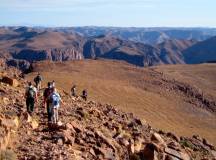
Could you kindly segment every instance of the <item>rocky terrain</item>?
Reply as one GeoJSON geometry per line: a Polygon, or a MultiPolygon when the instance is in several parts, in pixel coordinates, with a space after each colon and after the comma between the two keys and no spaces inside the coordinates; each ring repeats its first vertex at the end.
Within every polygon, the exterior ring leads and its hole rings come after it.
{"type": "Polygon", "coordinates": [[[41,105],[41,100],[38,104],[34,115],[31,118],[26,112],[23,96],[26,84],[26,80],[19,77],[20,72],[2,67],[1,72],[0,95],[1,93],[0,127],[1,133],[0,148],[1,150],[0,155],[1,159],[78,159],[117,159],[121,160],[126,159],[141,159],[145,160],[168,159],[184,160],[195,159],[212,159],[216,158],[216,154],[215,147],[206,140],[195,133],[192,138],[178,136],[172,133],[154,129],[143,119],[136,118],[133,114],[120,111],[116,107],[109,104],[102,104],[92,101],[85,101],[80,98],[71,97],[65,90],[59,90],[65,103],[60,109],[60,118],[61,124],[57,125],[47,126],[45,109],[41,105]]]}
{"type": "Polygon", "coordinates": [[[216,93],[215,82],[216,69],[214,64],[188,65],[168,65],[146,68],[139,67],[118,61],[104,60],[83,60],[79,61],[57,62],[50,62],[44,61],[33,65],[33,72],[25,76],[28,80],[32,80],[39,71],[43,75],[45,82],[55,80],[59,88],[68,92],[73,84],[77,85],[77,92],[81,93],[82,89],[87,89],[90,95],[90,100],[115,105],[118,109],[128,113],[133,113],[138,118],[145,119],[154,128],[162,129],[167,132],[170,131],[178,135],[191,137],[195,133],[206,138],[216,144],[214,132],[216,127],[216,124],[211,122],[216,121],[215,112],[216,93]]]}
{"type": "Polygon", "coordinates": [[[214,37],[213,37],[204,41],[198,43],[188,48],[183,52],[184,56],[185,62],[191,64],[197,63],[208,62],[215,61],[216,57],[216,36],[214,37]]]}

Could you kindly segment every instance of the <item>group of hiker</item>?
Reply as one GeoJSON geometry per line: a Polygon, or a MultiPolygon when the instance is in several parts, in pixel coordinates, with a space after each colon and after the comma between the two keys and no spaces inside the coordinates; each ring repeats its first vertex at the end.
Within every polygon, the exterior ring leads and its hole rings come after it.
{"type": "MultiPolygon", "coordinates": [[[[51,123],[57,124],[58,122],[58,112],[61,102],[64,106],[64,102],[62,100],[60,95],[57,90],[55,86],[55,81],[53,80],[52,82],[48,82],[46,87],[43,93],[43,101],[42,106],[45,107],[46,107],[47,111],[48,121],[49,125],[51,123]]],[[[41,89],[42,91],[42,77],[39,72],[38,74],[34,79],[35,85],[32,84],[32,82],[28,82],[28,86],[26,90],[25,95],[26,101],[27,111],[31,116],[34,111],[35,105],[38,101],[38,96],[41,89]]],[[[71,96],[76,97],[78,97],[76,89],[76,85],[73,85],[71,89],[71,96]]],[[[83,90],[82,93],[81,97],[86,101],[87,99],[87,90],[83,90]]]]}

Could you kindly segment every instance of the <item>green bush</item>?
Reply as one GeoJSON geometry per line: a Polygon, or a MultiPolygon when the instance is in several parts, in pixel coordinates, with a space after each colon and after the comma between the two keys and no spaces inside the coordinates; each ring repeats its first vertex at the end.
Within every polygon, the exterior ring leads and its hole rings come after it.
{"type": "Polygon", "coordinates": [[[189,141],[184,140],[180,141],[180,144],[185,147],[189,148],[194,149],[194,145],[189,141]]]}

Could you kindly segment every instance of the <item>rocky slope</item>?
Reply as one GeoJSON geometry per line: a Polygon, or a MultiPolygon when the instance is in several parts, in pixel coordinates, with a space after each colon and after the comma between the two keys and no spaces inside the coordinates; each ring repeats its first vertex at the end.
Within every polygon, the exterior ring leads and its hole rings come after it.
{"type": "Polygon", "coordinates": [[[101,36],[99,37],[93,38],[86,42],[84,46],[84,57],[87,58],[94,58],[92,59],[99,58],[114,59],[119,60],[123,60],[129,63],[140,66],[150,66],[158,64],[161,64],[162,62],[159,57],[159,53],[160,51],[158,49],[151,46],[140,43],[135,43],[131,41],[127,41],[117,38],[110,36],[101,36]]]}
{"type": "Polygon", "coordinates": [[[172,40],[167,40],[157,45],[157,48],[161,49],[160,50],[160,59],[166,64],[185,64],[184,57],[183,59],[184,55],[182,52],[186,49],[190,47],[197,42],[194,40],[182,40],[174,39],[172,40]]]}
{"type": "Polygon", "coordinates": [[[28,63],[34,61],[46,60],[47,59],[55,61],[61,61],[79,59],[83,58],[82,51],[85,40],[83,37],[75,33],[67,34],[60,32],[56,32],[51,30],[22,27],[20,28],[0,28],[1,32],[0,33],[0,57],[7,58],[9,65],[18,66],[22,69],[25,65],[22,63],[28,63]]]}
{"type": "Polygon", "coordinates": [[[1,132],[0,145],[0,156],[3,160],[6,156],[9,159],[38,159],[114,159],[118,160],[135,159],[151,160],[162,159],[181,159],[185,160],[194,159],[214,159],[216,155],[215,147],[205,139],[195,135],[191,138],[183,137],[179,137],[170,132],[166,133],[160,130],[155,130],[144,120],[137,119],[133,114],[123,112],[116,109],[116,107],[108,104],[104,105],[97,102],[89,101],[86,102],[79,98],[73,98],[63,90],[59,90],[65,103],[60,109],[60,121],[63,123],[56,126],[47,126],[45,109],[41,105],[41,100],[38,104],[34,115],[31,118],[26,112],[23,95],[26,83],[24,79],[18,77],[19,73],[14,75],[14,72],[3,69],[4,75],[1,75],[2,81],[0,84],[0,92],[2,100],[0,102],[1,107],[0,114],[0,128],[1,132]],[[6,76],[13,78],[8,85],[9,81],[4,81],[6,76]]]}
{"type": "Polygon", "coordinates": [[[183,55],[184,53],[184,59],[186,63],[193,64],[201,63],[206,62],[216,61],[216,36],[214,37],[213,37],[204,41],[198,43],[184,50],[183,55]]]}
{"type": "Polygon", "coordinates": [[[126,41],[115,37],[109,36],[98,36],[100,37],[92,38],[86,42],[83,48],[83,53],[85,58],[92,58],[90,59],[100,58],[120,60],[123,60],[131,64],[133,64],[139,66],[150,66],[162,64],[185,64],[183,56],[184,57],[182,52],[189,47],[196,43],[196,41],[190,40],[179,40],[175,39],[171,40],[167,40],[162,43],[161,43],[154,47],[149,45],[147,45],[140,43],[135,43],[131,41],[126,41]]]}

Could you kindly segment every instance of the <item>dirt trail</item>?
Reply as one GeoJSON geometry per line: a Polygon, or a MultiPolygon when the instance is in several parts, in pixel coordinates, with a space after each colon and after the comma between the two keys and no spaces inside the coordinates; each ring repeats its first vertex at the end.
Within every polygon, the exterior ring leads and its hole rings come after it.
{"type": "MultiPolygon", "coordinates": [[[[21,120],[22,126],[18,131],[18,137],[19,137],[17,149],[16,151],[19,159],[59,159],[61,158],[65,159],[69,159],[73,158],[72,155],[64,145],[60,146],[56,145],[56,140],[52,137],[54,137],[56,133],[56,130],[51,130],[48,126],[48,121],[46,108],[42,105],[42,96],[39,96],[39,101],[36,106],[34,115],[32,117],[28,115],[25,113],[21,116],[24,120],[21,120]]],[[[42,95],[43,91],[44,90],[40,91],[40,95],[42,95]]]]}

